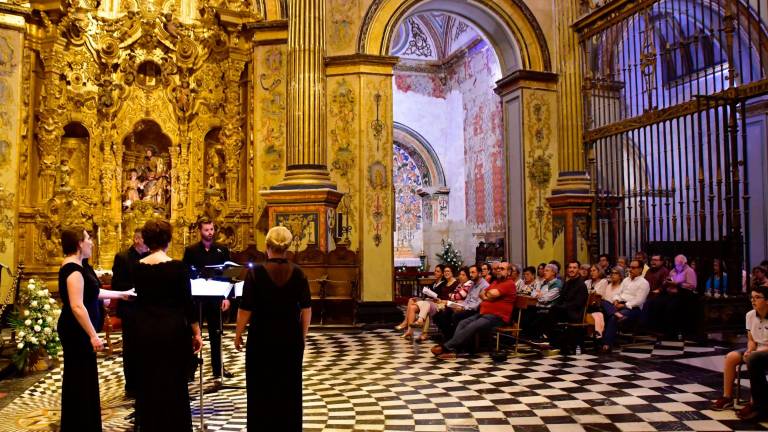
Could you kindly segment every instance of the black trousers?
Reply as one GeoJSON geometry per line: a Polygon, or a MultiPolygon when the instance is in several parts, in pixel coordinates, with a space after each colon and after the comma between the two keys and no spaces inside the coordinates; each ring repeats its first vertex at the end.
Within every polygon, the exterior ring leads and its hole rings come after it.
{"type": "Polygon", "coordinates": [[[136,395],[138,390],[138,364],[136,338],[136,322],[135,311],[133,307],[129,308],[125,308],[120,311],[120,315],[122,327],[123,355],[123,369],[125,380],[125,390],[126,394],[136,395]]]}
{"type": "Polygon", "coordinates": [[[675,294],[663,293],[648,301],[644,309],[647,309],[647,328],[672,338],[676,337],[678,333],[691,337],[699,337],[703,331],[703,306],[698,294],[690,290],[679,288],[675,294]]]}
{"type": "Polygon", "coordinates": [[[453,337],[459,322],[478,313],[477,310],[462,310],[457,312],[447,306],[441,311],[437,312],[432,319],[444,337],[446,341],[451,339],[453,337]]]}
{"type": "MultiPolygon", "coordinates": [[[[222,326],[221,319],[221,308],[222,300],[199,300],[196,306],[202,305],[202,320],[200,323],[201,327],[204,321],[207,323],[208,335],[209,336],[211,365],[213,376],[218,377],[221,375],[222,364],[221,345],[222,326]]],[[[190,370],[192,375],[197,366],[197,355],[191,358],[190,370]]]]}

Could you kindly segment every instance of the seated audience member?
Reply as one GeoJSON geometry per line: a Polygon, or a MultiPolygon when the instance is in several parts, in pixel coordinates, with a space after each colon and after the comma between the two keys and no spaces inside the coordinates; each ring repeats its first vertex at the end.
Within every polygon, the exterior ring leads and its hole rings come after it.
{"type": "Polygon", "coordinates": [[[585,282],[590,279],[590,265],[585,263],[586,264],[581,264],[579,270],[579,275],[584,282],[585,280],[585,282]]]}
{"type": "Polygon", "coordinates": [[[598,261],[597,265],[604,277],[608,277],[610,271],[612,266],[611,257],[607,254],[602,254],[598,256],[598,261]]]}
{"type": "Polygon", "coordinates": [[[768,372],[768,299],[768,287],[763,286],[751,287],[750,297],[753,308],[746,315],[746,325],[748,340],[746,349],[742,349],[728,353],[725,358],[723,381],[723,396],[712,404],[711,409],[720,411],[733,407],[733,387],[738,365],[743,361],[747,366],[750,379],[751,401],[737,412],[738,417],[744,420],[756,421],[768,418],[768,382],[765,377],[768,372]]]}
{"type": "Polygon", "coordinates": [[[560,270],[561,272],[562,266],[559,261],[555,260],[551,260],[550,259],[549,264],[555,265],[557,269],[557,278],[560,279],[561,279],[560,270]]]}
{"type": "Polygon", "coordinates": [[[481,276],[489,285],[493,278],[491,264],[483,262],[480,266],[480,270],[481,276]]]}
{"type": "Polygon", "coordinates": [[[662,292],[658,298],[654,300],[652,308],[648,313],[648,325],[652,329],[668,338],[684,335],[695,335],[699,329],[700,319],[698,312],[699,303],[696,296],[696,275],[693,269],[687,265],[687,258],[683,255],[677,255],[674,260],[675,264],[662,286],[662,292]]]}
{"type": "Polygon", "coordinates": [[[648,264],[648,255],[643,251],[639,251],[635,253],[634,259],[640,261],[642,264],[642,272],[641,276],[644,277],[647,272],[650,268],[648,264]]]}
{"type": "MultiPolygon", "coordinates": [[[[469,279],[472,284],[471,288],[463,300],[452,300],[461,305],[448,306],[439,311],[434,315],[433,320],[439,329],[445,340],[451,339],[459,322],[477,313],[481,301],[479,297],[480,292],[489,286],[485,279],[481,276],[477,265],[469,266],[469,279]]],[[[461,277],[462,271],[459,272],[461,277]]]]}
{"type": "Polygon", "coordinates": [[[522,287],[518,290],[517,294],[525,296],[531,296],[533,292],[537,287],[536,272],[536,267],[530,266],[523,269],[523,276],[521,280],[523,281],[522,287]]]}
{"type": "Polygon", "coordinates": [[[560,296],[552,307],[549,316],[550,321],[544,323],[544,331],[549,337],[551,346],[560,350],[561,354],[573,354],[576,347],[582,343],[583,334],[581,329],[568,327],[564,328],[556,324],[563,323],[581,323],[584,318],[584,313],[588,297],[587,289],[579,274],[580,263],[576,261],[568,263],[566,275],[567,279],[560,292],[560,296]]]}
{"type": "Polygon", "coordinates": [[[537,303],[535,308],[527,308],[524,313],[523,318],[522,330],[525,334],[534,339],[540,339],[544,331],[543,327],[545,323],[549,321],[548,317],[551,309],[559,297],[562,286],[562,281],[558,277],[558,267],[552,263],[545,266],[544,274],[544,278],[536,290],[532,293],[532,297],[537,298],[537,303]]]}
{"type": "MultiPolygon", "coordinates": [[[[438,312],[438,307],[441,303],[440,300],[445,300],[451,293],[455,294],[460,288],[460,284],[459,280],[455,278],[455,271],[453,267],[449,265],[444,266],[443,274],[445,281],[445,287],[442,293],[437,293],[438,299],[431,298],[423,299],[416,302],[417,319],[409,324],[409,328],[405,332],[402,337],[409,340],[413,337],[413,328],[420,328],[424,326],[426,318],[433,315],[438,312]]],[[[422,332],[418,340],[423,341],[427,340],[428,336],[427,332],[422,332]]]]}
{"type": "Polygon", "coordinates": [[[464,348],[478,332],[495,328],[509,322],[514,307],[516,296],[515,281],[507,278],[510,272],[510,263],[503,262],[501,266],[497,282],[480,293],[481,304],[478,313],[463,320],[459,323],[453,337],[443,344],[432,347],[432,353],[442,359],[455,359],[458,351],[464,348]]]}
{"type": "Polygon", "coordinates": [[[664,258],[660,255],[656,254],[651,256],[649,269],[644,275],[645,279],[649,282],[649,286],[652,294],[660,294],[664,281],[668,278],[669,270],[664,265],[664,258]]]}
{"type": "Polygon", "coordinates": [[[629,276],[622,281],[619,291],[609,299],[612,303],[608,304],[604,304],[603,311],[606,322],[605,331],[603,335],[603,341],[602,352],[609,352],[614,343],[618,328],[620,323],[627,325],[638,320],[640,317],[642,308],[650,289],[648,282],[642,275],[642,262],[638,260],[632,260],[630,264],[629,276]]]}
{"type": "Polygon", "coordinates": [[[768,268],[761,265],[753,268],[752,271],[752,275],[751,286],[754,287],[768,285],[768,268]]]}
{"type": "MultiPolygon", "coordinates": [[[[418,313],[418,308],[416,304],[420,299],[413,297],[415,298],[410,298],[407,304],[405,316],[403,321],[394,328],[399,331],[407,329],[415,320],[418,313]]],[[[430,288],[433,291],[439,294],[443,292],[446,283],[443,276],[445,265],[439,264],[434,267],[434,275],[435,281],[430,288]]]]}
{"type": "Polygon", "coordinates": [[[588,278],[585,279],[585,284],[590,292],[596,291],[601,285],[608,284],[604,274],[597,264],[594,264],[589,267],[588,278]]]}
{"type": "Polygon", "coordinates": [[[617,258],[616,265],[619,266],[620,266],[624,268],[627,268],[628,266],[627,258],[624,256],[620,256],[617,258]]]}
{"type": "Polygon", "coordinates": [[[537,268],[537,277],[536,281],[540,283],[544,280],[544,268],[545,268],[547,264],[545,263],[540,263],[537,268]]]}
{"type": "Polygon", "coordinates": [[[598,310],[589,310],[595,322],[594,327],[598,337],[602,337],[605,330],[605,316],[603,311],[611,307],[612,304],[611,299],[620,291],[622,282],[625,278],[625,269],[619,266],[615,266],[610,272],[608,278],[603,280],[606,282],[597,287],[594,292],[601,296],[600,306],[598,310]]]}
{"type": "Polygon", "coordinates": [[[725,271],[726,267],[723,260],[716,258],[713,261],[713,274],[707,280],[705,286],[705,296],[713,296],[717,298],[722,296],[727,298],[728,278],[727,274],[725,271]]]}

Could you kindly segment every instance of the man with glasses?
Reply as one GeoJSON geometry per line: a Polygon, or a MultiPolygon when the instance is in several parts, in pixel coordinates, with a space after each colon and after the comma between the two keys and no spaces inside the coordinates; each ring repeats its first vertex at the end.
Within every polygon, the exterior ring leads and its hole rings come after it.
{"type": "Polygon", "coordinates": [[[481,301],[479,308],[479,313],[462,320],[458,325],[453,337],[442,345],[433,346],[431,351],[434,355],[443,360],[456,359],[458,351],[464,348],[478,332],[495,328],[509,322],[514,307],[516,296],[516,290],[515,281],[508,278],[510,274],[510,263],[504,262],[499,265],[498,281],[479,293],[481,301]]]}
{"type": "Polygon", "coordinates": [[[641,310],[650,290],[649,282],[642,275],[642,262],[636,259],[630,262],[630,275],[622,281],[620,290],[611,298],[612,304],[604,306],[604,315],[606,323],[603,338],[604,344],[602,348],[602,352],[609,352],[613,344],[618,330],[619,324],[628,325],[638,320],[641,314],[641,310]]]}
{"type": "Polygon", "coordinates": [[[753,308],[746,315],[746,327],[748,340],[746,349],[729,352],[725,358],[723,382],[723,396],[712,404],[711,409],[720,411],[733,407],[733,386],[739,364],[743,361],[747,365],[750,381],[752,400],[737,412],[739,419],[751,421],[759,421],[768,418],[768,381],[766,377],[768,370],[768,299],[768,287],[764,286],[752,287],[750,295],[753,308]]]}

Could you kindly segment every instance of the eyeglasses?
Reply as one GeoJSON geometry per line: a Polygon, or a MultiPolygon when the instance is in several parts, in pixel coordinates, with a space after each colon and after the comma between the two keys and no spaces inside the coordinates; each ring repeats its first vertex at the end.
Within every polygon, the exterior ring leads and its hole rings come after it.
{"type": "Polygon", "coordinates": [[[752,301],[763,300],[766,298],[763,296],[752,296],[750,297],[752,301]]]}

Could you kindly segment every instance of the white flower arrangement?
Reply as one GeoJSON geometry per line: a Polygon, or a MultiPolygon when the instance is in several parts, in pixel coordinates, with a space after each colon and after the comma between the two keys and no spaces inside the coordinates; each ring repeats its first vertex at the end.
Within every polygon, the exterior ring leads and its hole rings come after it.
{"type": "Polygon", "coordinates": [[[30,360],[39,355],[44,351],[51,357],[56,357],[62,347],[55,326],[61,311],[55,299],[51,298],[44,282],[30,279],[20,293],[20,300],[10,321],[16,333],[17,351],[14,360],[19,370],[25,370],[29,364],[30,360]]]}

